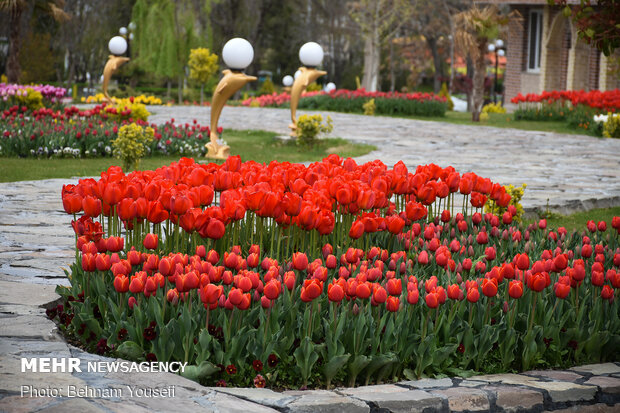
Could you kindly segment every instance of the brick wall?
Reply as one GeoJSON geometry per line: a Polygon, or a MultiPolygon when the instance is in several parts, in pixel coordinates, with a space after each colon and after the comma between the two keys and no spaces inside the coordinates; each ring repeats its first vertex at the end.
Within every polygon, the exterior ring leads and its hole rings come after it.
{"type": "Polygon", "coordinates": [[[508,36],[506,42],[506,50],[507,62],[504,81],[505,91],[505,96],[504,101],[508,102],[519,93],[521,92],[521,72],[525,69],[527,52],[526,35],[525,36],[527,23],[525,20],[527,15],[527,8],[524,6],[514,6],[511,10],[516,10],[522,15],[524,20],[520,21],[511,18],[508,29],[508,36]]]}

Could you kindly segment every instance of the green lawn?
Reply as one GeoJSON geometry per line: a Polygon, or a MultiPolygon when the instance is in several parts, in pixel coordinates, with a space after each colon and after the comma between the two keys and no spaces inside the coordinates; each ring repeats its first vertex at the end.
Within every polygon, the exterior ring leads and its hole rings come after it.
{"type": "MultiPolygon", "coordinates": [[[[563,226],[570,231],[574,230],[581,231],[586,230],[586,224],[590,219],[597,223],[600,221],[607,221],[608,232],[611,228],[611,221],[614,216],[620,216],[620,207],[609,208],[594,209],[587,211],[579,212],[569,215],[552,214],[547,219],[548,228],[556,229],[563,226]]],[[[525,223],[528,224],[531,222],[538,222],[538,220],[526,220],[525,223]]]]}
{"type": "MultiPolygon", "coordinates": [[[[241,156],[242,160],[254,160],[258,162],[269,162],[273,160],[295,162],[319,161],[331,153],[336,153],[343,157],[350,157],[361,156],[375,149],[373,146],[353,143],[339,138],[322,140],[312,148],[300,147],[293,142],[285,143],[276,139],[274,133],[261,131],[226,131],[223,137],[231,148],[231,154],[241,156]]],[[[0,182],[7,182],[56,178],[68,178],[76,176],[97,176],[111,165],[122,165],[120,161],[114,158],[64,159],[8,158],[0,156],[0,182]]],[[[156,156],[142,159],[140,169],[145,170],[154,169],[178,160],[180,156],[156,156]]]]}

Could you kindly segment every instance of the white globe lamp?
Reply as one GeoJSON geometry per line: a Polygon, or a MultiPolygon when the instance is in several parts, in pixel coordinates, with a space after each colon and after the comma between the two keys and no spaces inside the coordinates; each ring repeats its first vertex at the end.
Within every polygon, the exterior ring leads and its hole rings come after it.
{"type": "Polygon", "coordinates": [[[299,70],[297,70],[294,74],[294,79],[296,79],[301,75],[301,71],[299,70]]]}
{"type": "Polygon", "coordinates": [[[282,84],[286,87],[291,87],[294,81],[293,77],[291,75],[287,75],[282,79],[282,84]]]}
{"type": "Polygon", "coordinates": [[[495,42],[496,47],[498,48],[502,48],[504,45],[504,43],[502,39],[497,39],[495,42]]]}
{"type": "Polygon", "coordinates": [[[490,52],[494,52],[495,50],[495,45],[493,44],[488,44],[488,51],[490,52]]]}
{"type": "Polygon", "coordinates": [[[336,85],[332,82],[330,82],[325,86],[324,91],[328,93],[336,89],[336,85]]]}
{"type": "Polygon", "coordinates": [[[324,53],[322,47],[318,43],[314,42],[308,42],[301,47],[299,51],[299,56],[300,60],[304,66],[311,67],[315,67],[320,65],[323,59],[324,53]]]}
{"type": "Polygon", "coordinates": [[[502,57],[505,56],[505,52],[504,49],[499,49],[498,52],[498,56],[502,57]]]}
{"type": "Polygon", "coordinates": [[[233,38],[226,43],[222,51],[222,57],[225,63],[231,70],[242,71],[250,65],[254,56],[253,46],[246,40],[241,38],[233,38]]]}
{"type": "Polygon", "coordinates": [[[124,37],[118,36],[114,36],[116,37],[111,38],[109,42],[108,47],[110,51],[113,55],[121,55],[125,53],[127,49],[127,42],[124,37]]]}
{"type": "Polygon", "coordinates": [[[120,35],[124,36],[126,35],[128,31],[126,27],[121,27],[119,30],[120,35]]]}

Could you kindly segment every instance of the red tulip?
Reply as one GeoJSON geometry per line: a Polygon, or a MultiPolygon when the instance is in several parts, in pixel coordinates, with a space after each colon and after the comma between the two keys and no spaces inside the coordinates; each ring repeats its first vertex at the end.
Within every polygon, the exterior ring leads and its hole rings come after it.
{"type": "Polygon", "coordinates": [[[275,300],[279,295],[281,290],[281,286],[279,281],[271,279],[264,287],[263,292],[263,293],[267,298],[271,300],[275,300]]]}
{"type": "Polygon", "coordinates": [[[399,277],[399,279],[392,278],[394,279],[389,279],[386,285],[388,291],[390,295],[395,296],[400,296],[402,292],[402,281],[399,277]]]}
{"type": "Polygon", "coordinates": [[[307,269],[308,265],[308,259],[305,253],[297,252],[293,254],[292,260],[292,264],[294,269],[299,271],[303,271],[307,269]]]}
{"type": "Polygon", "coordinates": [[[82,207],[86,215],[92,217],[96,217],[100,215],[102,210],[102,205],[99,199],[92,196],[86,196],[82,201],[82,207]]]}
{"type": "Polygon", "coordinates": [[[515,258],[517,268],[520,270],[524,271],[528,269],[530,265],[530,261],[528,255],[524,253],[525,254],[517,254],[515,258]]]}
{"type": "Polygon", "coordinates": [[[95,260],[96,269],[99,271],[108,271],[111,267],[112,263],[111,262],[111,258],[109,255],[105,254],[97,254],[95,260]]]}
{"type": "Polygon", "coordinates": [[[438,307],[439,305],[439,296],[436,292],[431,292],[426,295],[425,300],[428,307],[433,309],[438,307]]]}
{"type": "Polygon", "coordinates": [[[336,284],[329,284],[328,287],[328,299],[332,302],[341,302],[344,297],[344,291],[342,287],[340,285],[336,284]]]}
{"type": "Polygon", "coordinates": [[[143,241],[143,245],[146,249],[153,250],[157,249],[158,245],[158,238],[157,234],[149,233],[147,233],[143,241]]]}
{"type": "Polygon", "coordinates": [[[523,294],[523,284],[521,281],[517,280],[512,280],[511,282],[510,280],[508,291],[511,298],[516,299],[520,298],[523,294]]]}
{"type": "Polygon", "coordinates": [[[497,294],[498,288],[497,282],[495,279],[491,279],[485,278],[482,283],[482,291],[485,296],[489,297],[493,297],[497,294]]]}
{"type": "Polygon", "coordinates": [[[571,286],[566,284],[557,282],[554,286],[554,290],[556,297],[561,298],[559,299],[564,299],[568,296],[570,292],[571,286]]]}
{"type": "Polygon", "coordinates": [[[87,253],[82,255],[82,269],[87,272],[91,272],[95,271],[96,267],[96,255],[91,253],[87,253]]]}
{"type": "Polygon", "coordinates": [[[375,303],[380,304],[384,303],[387,299],[388,295],[386,290],[382,287],[380,286],[374,290],[372,296],[373,299],[375,303]]]}
{"type": "Polygon", "coordinates": [[[614,289],[608,285],[605,285],[602,290],[601,293],[601,297],[606,300],[611,300],[614,296],[614,289]]]}
{"type": "Polygon", "coordinates": [[[467,300],[472,303],[476,303],[478,300],[480,296],[480,294],[478,288],[471,288],[467,290],[467,300]]]}
{"type": "Polygon", "coordinates": [[[391,296],[387,298],[386,305],[387,310],[391,312],[397,312],[399,308],[400,304],[399,298],[394,296],[391,296]]]}

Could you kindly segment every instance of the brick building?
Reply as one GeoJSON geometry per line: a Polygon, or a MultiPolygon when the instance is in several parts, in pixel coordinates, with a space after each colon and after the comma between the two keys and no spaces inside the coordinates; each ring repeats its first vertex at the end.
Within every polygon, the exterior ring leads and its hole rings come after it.
{"type": "Polygon", "coordinates": [[[570,19],[564,16],[560,7],[549,6],[546,0],[488,0],[475,3],[493,3],[499,5],[508,5],[510,9],[518,11],[522,18],[510,20],[506,40],[506,50],[507,64],[505,74],[505,103],[518,94],[539,93],[545,90],[607,90],[620,88],[620,77],[617,72],[612,73],[612,62],[601,53],[578,38],[575,25],[570,19]]]}

